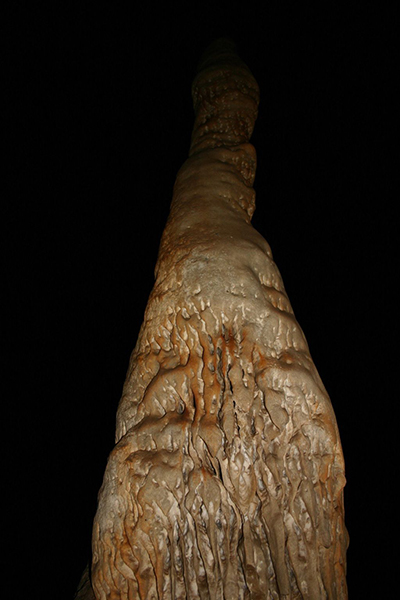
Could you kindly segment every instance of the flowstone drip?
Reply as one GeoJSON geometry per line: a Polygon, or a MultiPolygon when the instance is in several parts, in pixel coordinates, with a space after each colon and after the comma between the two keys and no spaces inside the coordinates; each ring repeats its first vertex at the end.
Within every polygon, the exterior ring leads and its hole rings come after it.
{"type": "Polygon", "coordinates": [[[332,405],[311,358],[304,334],[297,322],[267,242],[250,224],[255,207],[254,181],[256,165],[256,152],[249,142],[257,116],[259,91],[255,80],[228,40],[218,40],[207,49],[193,84],[193,101],[196,115],[189,156],[177,175],[170,213],[161,241],[154,285],[130,364],[117,415],[116,445],[109,456],[93,528],[91,583],[96,599],[214,600],[275,599],[347,599],[345,574],[348,537],[344,523],[343,492],[345,481],[341,444],[332,405]]]}

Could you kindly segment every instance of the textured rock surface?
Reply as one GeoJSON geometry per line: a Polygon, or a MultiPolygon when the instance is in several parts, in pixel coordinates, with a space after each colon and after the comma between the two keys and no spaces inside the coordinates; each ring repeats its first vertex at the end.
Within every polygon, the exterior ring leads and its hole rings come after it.
{"type": "Polygon", "coordinates": [[[256,164],[255,150],[249,141],[257,115],[258,85],[244,64],[236,57],[229,42],[215,42],[205,56],[192,88],[196,117],[189,157],[177,175],[170,215],[162,238],[156,270],[156,281],[146,309],[144,321],[131,360],[117,416],[116,444],[108,460],[93,530],[92,586],[97,599],[211,599],[346,598],[345,565],[347,538],[343,514],[344,463],[333,408],[311,358],[303,332],[297,323],[267,242],[250,224],[256,201],[253,186],[256,164]]]}

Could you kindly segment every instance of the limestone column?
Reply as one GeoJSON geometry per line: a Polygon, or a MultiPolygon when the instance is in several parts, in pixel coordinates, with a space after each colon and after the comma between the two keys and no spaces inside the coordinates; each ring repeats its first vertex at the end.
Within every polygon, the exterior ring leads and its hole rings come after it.
{"type": "Polygon", "coordinates": [[[347,599],[345,575],[347,539],[343,509],[344,465],[338,430],[331,402],[310,356],[306,340],[295,317],[268,244],[250,223],[255,207],[254,181],[257,157],[250,140],[257,115],[259,95],[257,83],[228,40],[213,42],[203,57],[192,87],[195,119],[189,157],[177,175],[170,213],[161,241],[155,280],[129,367],[117,415],[116,444],[109,457],[93,529],[92,585],[96,599],[225,600],[264,599],[347,599]]]}

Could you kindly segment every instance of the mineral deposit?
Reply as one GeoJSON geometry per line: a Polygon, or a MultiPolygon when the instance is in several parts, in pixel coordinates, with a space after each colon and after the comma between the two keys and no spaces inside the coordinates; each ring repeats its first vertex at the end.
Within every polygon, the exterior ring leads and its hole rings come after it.
{"type": "Polygon", "coordinates": [[[348,541],[343,510],[344,465],[340,440],[332,405],[311,358],[306,340],[294,314],[268,243],[250,224],[255,207],[254,181],[256,165],[256,152],[249,142],[257,116],[259,93],[257,83],[228,40],[217,40],[206,51],[192,86],[195,120],[189,156],[177,176],[169,217],[162,237],[156,269],[156,279],[132,357],[117,414],[116,444],[108,459],[93,529],[92,587],[97,600],[158,599],[165,600],[343,599],[347,598],[345,555],[348,541]]]}

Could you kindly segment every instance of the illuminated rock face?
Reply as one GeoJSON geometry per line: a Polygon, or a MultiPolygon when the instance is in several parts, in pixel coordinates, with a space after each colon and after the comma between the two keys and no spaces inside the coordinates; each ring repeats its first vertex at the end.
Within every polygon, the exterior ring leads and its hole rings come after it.
{"type": "Polygon", "coordinates": [[[333,408],[311,358],[303,332],[297,323],[267,242],[250,224],[255,205],[253,185],[257,157],[249,141],[257,115],[258,87],[253,77],[226,40],[211,45],[192,87],[196,117],[189,157],[177,175],[170,215],[161,241],[154,288],[149,299],[143,323],[131,360],[117,417],[116,444],[108,460],[93,530],[92,586],[97,599],[295,599],[347,599],[345,576],[346,531],[343,514],[344,463],[333,408]]]}

